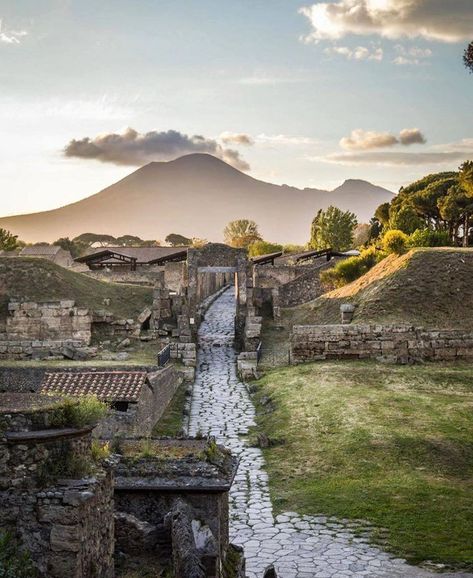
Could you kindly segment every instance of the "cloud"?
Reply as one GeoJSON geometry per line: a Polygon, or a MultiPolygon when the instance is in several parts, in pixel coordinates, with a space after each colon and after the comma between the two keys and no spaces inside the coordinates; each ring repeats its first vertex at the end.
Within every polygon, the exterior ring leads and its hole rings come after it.
{"type": "Polygon", "coordinates": [[[215,140],[199,135],[189,136],[180,132],[173,130],[159,132],[153,131],[141,134],[132,128],[128,128],[122,133],[114,133],[99,135],[93,138],[87,137],[78,140],[72,139],[64,149],[65,156],[86,159],[94,159],[106,163],[125,165],[140,166],[152,161],[162,161],[171,160],[183,155],[194,153],[207,153],[216,156],[240,170],[246,171],[250,169],[249,165],[242,159],[237,151],[223,147],[215,140]]]}
{"type": "Polygon", "coordinates": [[[345,137],[340,140],[340,146],[347,150],[365,150],[388,147],[398,144],[398,138],[387,132],[383,133],[371,131],[365,131],[361,129],[352,130],[350,137],[345,137]]]}
{"type": "Polygon", "coordinates": [[[392,62],[397,65],[418,65],[427,64],[427,60],[433,55],[432,50],[428,48],[423,49],[415,46],[407,48],[401,45],[396,45],[395,49],[398,55],[392,62]]]}
{"type": "Polygon", "coordinates": [[[349,60],[363,61],[364,60],[381,62],[383,60],[384,52],[382,48],[374,48],[371,50],[368,48],[363,46],[359,46],[353,49],[345,46],[335,46],[324,49],[324,53],[328,55],[339,55],[343,56],[349,60]]]}
{"type": "Polygon", "coordinates": [[[254,139],[249,135],[245,133],[232,133],[227,131],[220,134],[220,139],[225,145],[231,144],[247,146],[252,146],[254,143],[254,139]]]}
{"type": "Polygon", "coordinates": [[[3,22],[0,18],[0,43],[9,44],[20,44],[20,39],[28,34],[26,31],[22,30],[17,31],[13,30],[5,30],[3,26],[3,22]]]}
{"type": "Polygon", "coordinates": [[[342,138],[339,143],[341,147],[347,150],[368,150],[382,148],[392,147],[400,144],[406,146],[413,144],[425,144],[426,140],[421,131],[416,128],[411,129],[403,129],[400,133],[399,137],[387,132],[364,131],[363,129],[359,129],[353,130],[350,136],[342,138]]]}
{"type": "Polygon", "coordinates": [[[403,145],[408,146],[414,144],[424,144],[427,142],[426,139],[420,130],[416,128],[411,129],[404,129],[400,132],[399,141],[403,145]]]}
{"type": "Polygon", "coordinates": [[[310,137],[300,136],[294,136],[281,134],[277,135],[267,135],[263,133],[256,136],[256,142],[263,145],[288,146],[297,146],[312,145],[319,144],[317,140],[310,137]]]}
{"type": "Polygon", "coordinates": [[[373,152],[332,154],[325,157],[319,157],[311,159],[319,161],[350,166],[359,165],[404,166],[435,165],[439,165],[443,164],[450,165],[454,162],[458,164],[468,159],[473,159],[473,146],[471,150],[445,151],[438,152],[434,151],[426,152],[373,152]]]}
{"type": "Polygon", "coordinates": [[[313,30],[303,39],[307,42],[317,42],[324,39],[337,40],[351,34],[365,36],[376,35],[391,39],[396,39],[404,37],[413,38],[417,37],[444,42],[458,42],[470,39],[473,26],[473,3],[469,0],[340,0],[330,3],[320,1],[299,10],[310,22],[313,30]]]}

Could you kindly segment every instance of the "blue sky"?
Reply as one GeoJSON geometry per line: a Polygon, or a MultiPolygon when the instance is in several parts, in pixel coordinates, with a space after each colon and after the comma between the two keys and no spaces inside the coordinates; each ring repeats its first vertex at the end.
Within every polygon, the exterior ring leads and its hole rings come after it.
{"type": "Polygon", "coordinates": [[[473,3],[469,0],[339,0],[325,2],[285,0],[41,0],[0,0],[0,215],[48,209],[83,198],[121,178],[149,160],[165,160],[197,150],[212,152],[263,180],[305,187],[334,188],[347,178],[363,178],[393,190],[431,171],[455,169],[463,159],[473,158],[473,75],[469,75],[461,61],[464,48],[473,37],[473,3]]]}

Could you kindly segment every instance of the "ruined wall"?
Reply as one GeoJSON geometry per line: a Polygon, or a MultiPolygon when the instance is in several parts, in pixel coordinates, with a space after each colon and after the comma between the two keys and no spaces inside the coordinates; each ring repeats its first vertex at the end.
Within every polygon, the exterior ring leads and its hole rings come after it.
{"type": "Polygon", "coordinates": [[[82,578],[86,576],[94,576],[98,578],[113,578],[113,529],[113,479],[111,470],[97,466],[93,477],[71,476],[66,468],[90,458],[90,430],[51,429],[51,411],[26,411],[3,412],[0,418],[1,423],[0,452],[0,528],[12,532],[29,552],[41,578],[82,578]],[[59,477],[67,479],[69,483],[56,483],[59,477]]]}
{"type": "Polygon", "coordinates": [[[102,420],[94,431],[94,436],[106,439],[111,439],[117,435],[126,436],[146,436],[150,435],[154,427],[166,409],[183,380],[182,376],[175,369],[172,364],[148,374],[149,385],[144,386],[138,403],[130,403],[127,412],[112,410],[108,416],[102,420]]]}
{"type": "Polygon", "coordinates": [[[175,291],[177,293],[183,293],[187,285],[187,264],[184,260],[183,262],[169,262],[164,265],[164,286],[171,291],[175,291]]]}
{"type": "Polygon", "coordinates": [[[457,330],[429,330],[408,325],[354,325],[294,326],[291,338],[291,359],[293,363],[300,363],[309,361],[331,359],[372,359],[400,363],[419,361],[444,361],[473,358],[473,332],[457,330]]]}
{"type": "Polygon", "coordinates": [[[120,266],[109,269],[99,269],[91,270],[87,268],[84,272],[88,276],[99,280],[117,283],[123,283],[144,286],[153,286],[164,270],[164,266],[152,265],[145,265],[141,266],[138,266],[136,271],[131,271],[129,266],[120,266]]]}

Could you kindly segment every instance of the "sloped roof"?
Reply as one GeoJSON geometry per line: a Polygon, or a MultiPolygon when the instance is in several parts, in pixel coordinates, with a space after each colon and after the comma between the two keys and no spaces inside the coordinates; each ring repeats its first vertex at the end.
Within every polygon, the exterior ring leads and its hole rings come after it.
{"type": "Polygon", "coordinates": [[[170,259],[181,256],[186,257],[188,247],[110,247],[93,248],[85,255],[75,260],[82,262],[86,262],[91,259],[103,255],[103,263],[115,263],[118,261],[112,257],[112,253],[118,254],[132,259],[136,259],[137,263],[150,263],[158,261],[162,259],[170,259]]]}
{"type": "Polygon", "coordinates": [[[61,249],[61,247],[56,245],[36,245],[32,246],[28,246],[24,247],[20,253],[21,256],[53,256],[57,254],[61,249]]]}
{"type": "Polygon", "coordinates": [[[147,371],[110,371],[108,372],[62,372],[46,373],[43,378],[40,389],[41,394],[47,393],[64,394],[74,396],[94,395],[102,401],[115,401],[138,402],[143,387],[147,382],[147,371]]]}

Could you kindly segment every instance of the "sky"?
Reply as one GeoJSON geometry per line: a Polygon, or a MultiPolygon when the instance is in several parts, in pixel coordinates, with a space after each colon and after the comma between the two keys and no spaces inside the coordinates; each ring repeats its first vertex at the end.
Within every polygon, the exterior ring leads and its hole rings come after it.
{"type": "Polygon", "coordinates": [[[51,209],[88,197],[152,160],[168,160],[193,152],[210,152],[258,179],[301,187],[333,189],[349,178],[365,179],[394,191],[428,173],[456,169],[463,160],[473,159],[473,78],[462,64],[463,51],[473,38],[473,1],[465,0],[237,0],[0,0],[0,216],[51,209]]]}

